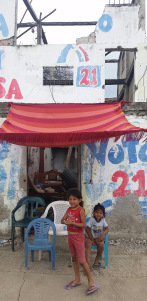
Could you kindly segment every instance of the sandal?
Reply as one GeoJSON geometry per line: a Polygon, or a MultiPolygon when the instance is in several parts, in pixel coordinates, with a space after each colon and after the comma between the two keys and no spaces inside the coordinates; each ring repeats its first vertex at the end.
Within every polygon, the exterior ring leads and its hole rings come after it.
{"type": "Polygon", "coordinates": [[[100,286],[100,285],[95,286],[97,285],[91,285],[88,289],[86,293],[87,295],[92,293],[96,291],[100,286]]]}
{"type": "Polygon", "coordinates": [[[100,267],[101,266],[101,262],[97,263],[99,264],[93,264],[92,268],[95,270],[98,270],[100,267]]]}
{"type": "Polygon", "coordinates": [[[74,284],[72,280],[70,283],[65,286],[65,289],[69,290],[78,286],[82,284],[81,283],[79,284],[74,284]]]}

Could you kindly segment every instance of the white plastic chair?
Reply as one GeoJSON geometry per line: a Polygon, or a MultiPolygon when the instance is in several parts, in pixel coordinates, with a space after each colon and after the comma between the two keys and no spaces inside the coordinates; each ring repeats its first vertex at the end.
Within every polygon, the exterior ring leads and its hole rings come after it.
{"type": "MultiPolygon", "coordinates": [[[[68,227],[64,224],[61,224],[61,220],[64,215],[69,207],[70,206],[68,201],[62,200],[58,200],[60,201],[55,201],[51,203],[47,206],[45,211],[41,218],[46,218],[48,214],[49,209],[51,208],[53,209],[54,217],[54,224],[56,228],[56,235],[62,236],[67,235],[68,235],[67,228],[68,227]]],[[[53,230],[52,232],[51,226],[48,233],[49,235],[53,235],[53,230]]],[[[39,251],[39,255],[38,259],[41,260],[41,257],[42,251],[39,251]]]]}
{"type": "MultiPolygon", "coordinates": [[[[53,209],[54,217],[54,222],[56,229],[56,235],[62,236],[67,235],[68,235],[67,230],[67,226],[63,224],[61,224],[61,220],[64,215],[69,207],[70,206],[68,201],[62,200],[58,200],[60,201],[55,201],[51,203],[47,206],[45,211],[41,218],[46,218],[48,214],[49,209],[51,208],[53,209]]],[[[49,235],[51,235],[53,234],[52,230],[49,230],[49,235]]]]}

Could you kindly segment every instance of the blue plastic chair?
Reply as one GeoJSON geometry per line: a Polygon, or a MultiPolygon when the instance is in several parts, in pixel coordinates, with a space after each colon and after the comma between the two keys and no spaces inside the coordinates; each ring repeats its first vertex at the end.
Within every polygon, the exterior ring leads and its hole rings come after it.
{"type": "Polygon", "coordinates": [[[40,215],[42,211],[43,214],[46,207],[46,203],[44,199],[42,197],[34,196],[28,196],[21,198],[14,209],[12,210],[11,217],[11,221],[12,225],[11,230],[12,248],[12,251],[14,251],[14,242],[15,228],[18,227],[21,229],[21,235],[23,242],[24,240],[24,229],[27,228],[27,227],[31,221],[35,219],[40,217],[40,215]],[[23,218],[16,220],[15,216],[16,212],[23,206],[25,206],[25,210],[23,218]],[[43,210],[40,212],[40,209],[43,210]]]}
{"type": "Polygon", "coordinates": [[[52,268],[54,271],[55,267],[55,263],[56,243],[56,230],[55,226],[53,222],[47,218],[38,218],[30,222],[25,232],[25,267],[27,270],[28,264],[28,255],[30,250],[31,252],[31,260],[34,261],[34,251],[37,250],[48,250],[49,252],[49,261],[53,262],[52,263],[52,268]],[[30,230],[33,226],[34,230],[34,241],[30,242],[28,237],[30,230]],[[53,234],[52,238],[52,242],[51,243],[48,239],[48,234],[50,226],[52,228],[53,234]]]}
{"type": "MultiPolygon", "coordinates": [[[[108,233],[105,234],[104,249],[104,253],[105,267],[106,269],[108,266],[108,233]]],[[[86,217],[86,226],[88,222],[91,217],[86,217]]],[[[92,249],[97,249],[97,246],[92,245],[91,248],[92,249]]],[[[102,256],[101,255],[100,260],[102,260],[102,256]]]]}

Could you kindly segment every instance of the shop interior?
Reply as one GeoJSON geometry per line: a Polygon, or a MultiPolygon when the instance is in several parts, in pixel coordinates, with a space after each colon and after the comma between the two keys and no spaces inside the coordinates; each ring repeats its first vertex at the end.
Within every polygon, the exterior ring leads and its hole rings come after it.
{"type": "Polygon", "coordinates": [[[54,201],[61,200],[66,200],[66,194],[68,189],[75,188],[80,188],[80,169],[81,163],[80,152],[80,146],[69,146],[71,147],[58,148],[60,147],[46,148],[28,147],[28,157],[27,162],[28,170],[28,195],[33,196],[42,196],[45,200],[47,205],[54,201]]]}

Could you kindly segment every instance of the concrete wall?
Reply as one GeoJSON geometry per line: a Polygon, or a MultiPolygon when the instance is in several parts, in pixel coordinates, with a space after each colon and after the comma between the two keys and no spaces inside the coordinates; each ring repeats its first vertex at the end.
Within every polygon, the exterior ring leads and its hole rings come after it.
{"type": "MultiPolygon", "coordinates": [[[[82,192],[86,214],[91,216],[94,205],[99,202],[104,204],[107,213],[106,217],[110,228],[110,237],[126,237],[130,238],[135,237],[146,239],[147,225],[147,187],[146,183],[147,165],[147,143],[144,143],[144,139],[137,141],[131,141],[127,142],[123,141],[121,137],[116,143],[113,138],[105,142],[82,145],[82,192]]],[[[131,123],[142,126],[147,127],[147,119],[139,118],[136,116],[131,116],[131,118],[127,117],[131,122],[131,123]]]]}
{"type": "Polygon", "coordinates": [[[22,103],[78,103],[100,102],[104,102],[104,90],[103,88],[105,75],[104,72],[104,49],[101,50],[98,45],[94,44],[86,45],[73,45],[70,44],[66,45],[40,45],[36,46],[6,47],[0,47],[0,72],[1,76],[0,81],[0,101],[10,101],[22,103]],[[43,85],[43,67],[52,67],[58,66],[63,67],[68,66],[73,68],[73,85],[43,85]]]}
{"type": "MultiPolygon", "coordinates": [[[[136,1],[136,5],[129,5],[125,6],[121,5],[109,5],[105,7],[103,14],[98,21],[96,28],[94,33],[87,37],[78,39],[77,40],[78,46],[81,43],[91,43],[88,37],[93,37],[92,41],[99,45],[100,48],[109,51],[120,51],[124,49],[128,49],[128,52],[124,52],[124,58],[125,68],[122,73],[121,66],[119,66],[119,78],[126,78],[129,74],[129,69],[131,65],[132,60],[134,59],[134,65],[135,75],[133,80],[130,86],[125,86],[125,91],[124,96],[125,100],[129,100],[137,102],[145,101],[147,100],[146,69],[146,60],[147,56],[146,49],[145,22],[145,0],[136,1]],[[129,52],[130,47],[132,49],[136,49],[137,52],[129,52]]],[[[122,87],[120,84],[118,87],[118,94],[120,94],[122,87]]]]}
{"type": "Polygon", "coordinates": [[[145,41],[145,30],[141,27],[139,25],[139,15],[140,7],[139,5],[131,6],[125,6],[121,5],[123,6],[106,6],[104,11],[103,14],[98,21],[96,28],[96,43],[98,43],[102,48],[102,46],[106,48],[117,48],[121,47],[126,48],[136,48],[138,43],[141,43],[145,41]]]}
{"type": "MultiPolygon", "coordinates": [[[[27,195],[27,148],[25,147],[10,144],[6,144],[5,142],[0,145],[0,201],[0,236],[10,236],[11,224],[11,211],[16,205],[19,199],[27,195]]],[[[22,216],[23,212],[19,212],[19,217],[22,216]]]]}
{"type": "Polygon", "coordinates": [[[147,62],[147,42],[146,40],[145,44],[140,44],[138,47],[138,52],[136,53],[135,70],[135,91],[136,89],[135,96],[135,102],[147,102],[147,62]]]}
{"type": "MultiPolygon", "coordinates": [[[[120,58],[118,65],[118,78],[128,78],[131,71],[131,67],[134,62],[134,75],[132,78],[132,82],[126,87],[125,88],[125,92],[124,99],[127,100],[137,102],[147,102],[147,63],[146,65],[147,57],[147,41],[144,42],[146,43],[137,44],[137,51],[135,52],[127,52],[129,51],[123,52],[123,53],[120,58]],[[125,68],[122,67],[125,65],[125,68]],[[123,73],[122,71],[123,68],[123,73]]],[[[124,86],[120,85],[118,87],[118,93],[121,93],[122,87],[124,86]]]]}
{"type": "MultiPolygon", "coordinates": [[[[120,55],[118,65],[118,78],[120,79],[124,79],[129,77],[134,66],[135,56],[135,52],[131,51],[133,52],[128,51],[124,51],[120,53],[120,55]]],[[[130,83],[130,80],[128,85],[118,85],[118,90],[117,88],[118,97],[122,92],[122,88],[124,91],[124,95],[123,99],[131,101],[134,101],[135,96],[134,95],[134,77],[132,74],[132,79],[130,83]]]]}

